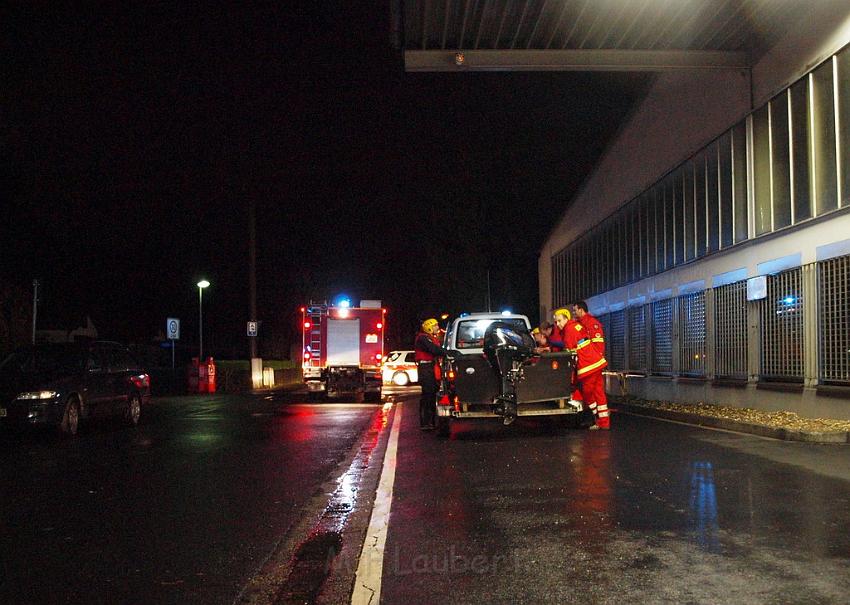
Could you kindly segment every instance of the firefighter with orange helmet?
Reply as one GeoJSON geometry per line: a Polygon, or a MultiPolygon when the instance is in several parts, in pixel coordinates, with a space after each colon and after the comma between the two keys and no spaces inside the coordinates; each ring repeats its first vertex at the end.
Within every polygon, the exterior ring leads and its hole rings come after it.
{"type": "Polygon", "coordinates": [[[607,366],[607,361],[597,345],[582,324],[572,318],[570,311],[564,307],[554,311],[554,317],[556,325],[560,330],[563,337],[563,343],[551,343],[556,345],[562,344],[563,348],[575,351],[577,360],[577,375],[580,382],[580,387],[584,400],[596,419],[596,424],[589,428],[594,429],[598,428],[606,430],[610,428],[610,420],[602,373],[607,366]]]}
{"type": "Polygon", "coordinates": [[[420,430],[429,430],[435,428],[436,398],[438,387],[435,371],[437,367],[437,358],[448,355],[448,351],[441,346],[439,340],[440,327],[437,320],[432,317],[422,322],[420,331],[416,336],[414,347],[414,356],[418,370],[418,379],[422,391],[419,408],[420,430]]]}

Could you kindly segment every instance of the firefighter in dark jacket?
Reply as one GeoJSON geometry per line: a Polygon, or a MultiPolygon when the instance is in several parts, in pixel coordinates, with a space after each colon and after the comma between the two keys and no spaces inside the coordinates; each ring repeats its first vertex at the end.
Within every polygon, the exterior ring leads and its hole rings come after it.
{"type": "Polygon", "coordinates": [[[414,345],[415,357],[418,370],[418,378],[422,391],[419,408],[420,430],[426,430],[433,429],[435,425],[436,401],[436,396],[438,388],[435,372],[438,357],[448,356],[448,351],[440,346],[438,336],[440,329],[436,319],[431,318],[424,321],[421,326],[421,331],[417,334],[414,345]]]}

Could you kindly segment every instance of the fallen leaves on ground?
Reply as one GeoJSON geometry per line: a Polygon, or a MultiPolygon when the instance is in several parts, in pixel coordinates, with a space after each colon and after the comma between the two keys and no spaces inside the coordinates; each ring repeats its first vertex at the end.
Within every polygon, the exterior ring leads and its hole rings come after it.
{"type": "Polygon", "coordinates": [[[740,422],[790,430],[821,433],[850,431],[850,421],[846,420],[818,418],[811,419],[799,416],[796,412],[778,411],[774,412],[703,403],[677,403],[662,401],[645,400],[633,398],[623,398],[622,402],[627,404],[696,415],[730,420],[740,422]]]}

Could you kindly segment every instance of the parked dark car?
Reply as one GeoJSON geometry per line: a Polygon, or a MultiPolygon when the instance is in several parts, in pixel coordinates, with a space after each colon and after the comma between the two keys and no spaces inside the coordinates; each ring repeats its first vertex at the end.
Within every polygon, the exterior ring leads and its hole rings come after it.
{"type": "Polygon", "coordinates": [[[150,399],[150,377],[124,346],[115,342],[93,341],[82,343],[42,344],[16,350],[0,363],[0,425],[54,425],[69,434],[76,434],[81,421],[99,417],[122,415],[131,426],[138,424],[142,408],[150,399]]]}

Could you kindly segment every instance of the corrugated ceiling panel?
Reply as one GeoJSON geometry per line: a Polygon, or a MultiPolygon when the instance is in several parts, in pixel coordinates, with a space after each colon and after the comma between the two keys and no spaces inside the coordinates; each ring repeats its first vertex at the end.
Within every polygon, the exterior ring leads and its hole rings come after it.
{"type": "Polygon", "coordinates": [[[768,49],[805,12],[805,3],[796,0],[598,0],[405,0],[404,5],[405,48],[412,50],[501,49],[607,49],[630,50],[710,50],[749,51],[755,59],[768,49]]]}

